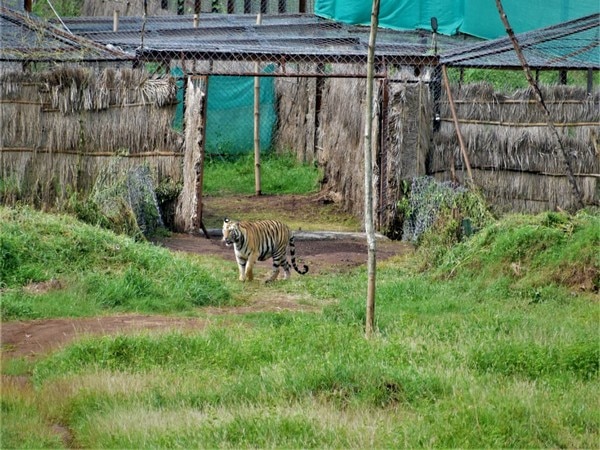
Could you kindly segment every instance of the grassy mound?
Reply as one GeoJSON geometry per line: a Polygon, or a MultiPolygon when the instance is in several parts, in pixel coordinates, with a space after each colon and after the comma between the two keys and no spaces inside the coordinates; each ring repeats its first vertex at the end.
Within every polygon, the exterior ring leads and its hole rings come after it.
{"type": "Polygon", "coordinates": [[[11,209],[0,207],[0,287],[2,291],[2,320],[67,316],[90,316],[106,311],[168,312],[188,310],[200,305],[218,305],[231,301],[230,293],[199,259],[184,255],[175,254],[147,243],[137,242],[128,237],[117,235],[109,231],[83,223],[68,215],[45,214],[28,208],[11,209]],[[34,289],[45,282],[49,289],[34,289]]]}

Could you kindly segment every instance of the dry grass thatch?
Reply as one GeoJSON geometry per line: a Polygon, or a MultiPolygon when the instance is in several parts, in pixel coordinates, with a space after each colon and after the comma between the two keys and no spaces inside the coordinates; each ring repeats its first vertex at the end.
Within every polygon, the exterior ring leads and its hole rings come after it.
{"type": "Polygon", "coordinates": [[[319,119],[320,124],[317,139],[317,160],[324,169],[324,189],[331,191],[339,198],[344,208],[359,217],[363,216],[364,202],[364,168],[363,159],[364,103],[366,88],[366,82],[362,79],[341,79],[327,79],[324,83],[322,93],[322,103],[319,119]]]}
{"type": "MultiPolygon", "coordinates": [[[[480,172],[478,185],[482,187],[488,199],[500,209],[527,212],[557,208],[570,209],[577,204],[569,187],[565,159],[558,141],[546,124],[546,115],[536,102],[530,89],[517,91],[511,96],[495,92],[491,85],[485,82],[461,87],[453,87],[460,127],[467,149],[471,167],[480,172]]],[[[600,91],[590,95],[582,88],[570,86],[545,86],[541,90],[560,137],[560,142],[570,157],[573,172],[585,204],[598,204],[597,180],[600,176],[600,158],[597,147],[597,135],[600,124],[600,91]]],[[[460,170],[464,167],[455,130],[447,102],[442,102],[442,128],[434,137],[433,146],[428,159],[428,172],[434,174],[442,174],[447,180],[452,162],[460,170]]]]}
{"type": "Polygon", "coordinates": [[[278,116],[275,147],[277,151],[283,152],[292,151],[296,153],[300,161],[311,163],[316,159],[315,145],[317,122],[317,86],[321,86],[324,80],[311,78],[278,78],[275,83],[278,109],[278,116]]]}
{"type": "Polygon", "coordinates": [[[124,166],[139,164],[141,158],[155,168],[159,176],[180,179],[181,139],[171,128],[176,98],[176,84],[171,77],[151,78],[142,70],[108,68],[99,72],[89,68],[64,66],[50,71],[35,73],[12,72],[0,74],[0,90],[2,179],[10,179],[11,192],[0,193],[5,198],[17,198],[45,206],[64,200],[67,190],[85,191],[90,189],[97,174],[117,155],[124,166]]]}

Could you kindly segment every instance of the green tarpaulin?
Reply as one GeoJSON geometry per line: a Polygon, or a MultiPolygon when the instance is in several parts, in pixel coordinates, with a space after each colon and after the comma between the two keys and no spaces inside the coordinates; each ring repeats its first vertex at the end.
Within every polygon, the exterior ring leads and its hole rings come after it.
{"type": "MultiPolygon", "coordinates": [[[[253,150],[254,142],[254,78],[241,76],[210,76],[208,86],[207,116],[205,149],[207,153],[218,154],[234,154],[247,153],[253,150]]],[[[260,77],[260,139],[261,149],[265,151],[271,148],[273,130],[276,119],[276,107],[274,77],[260,77]]],[[[183,71],[179,68],[174,68],[171,73],[178,78],[178,105],[173,124],[173,128],[181,130],[183,125],[183,71]]],[[[272,71],[271,67],[264,71],[272,71]]]]}
{"type": "MultiPolygon", "coordinates": [[[[493,39],[505,35],[505,31],[500,20],[495,0],[381,0],[379,21],[380,26],[400,30],[431,29],[430,23],[431,17],[437,17],[440,33],[450,35],[460,32],[482,38],[493,39]]],[[[596,13],[600,10],[599,0],[503,0],[502,3],[514,31],[518,33],[548,26],[596,13]]],[[[363,0],[315,0],[315,14],[326,18],[351,24],[369,25],[372,2],[363,0]]]]}

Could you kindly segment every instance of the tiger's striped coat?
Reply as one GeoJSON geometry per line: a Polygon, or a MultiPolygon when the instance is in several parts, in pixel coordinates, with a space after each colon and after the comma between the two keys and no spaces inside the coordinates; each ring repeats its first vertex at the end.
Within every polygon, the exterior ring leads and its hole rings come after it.
{"type": "Polygon", "coordinates": [[[278,276],[281,266],[284,272],[284,280],[290,277],[290,265],[287,260],[287,249],[289,245],[292,266],[300,274],[308,273],[308,268],[305,264],[301,271],[296,264],[294,237],[288,226],[279,221],[271,220],[249,221],[235,221],[225,218],[223,225],[223,241],[229,246],[233,244],[239,271],[239,281],[253,281],[253,267],[257,260],[264,261],[269,258],[273,258],[273,267],[271,275],[265,282],[274,281],[278,276]]]}

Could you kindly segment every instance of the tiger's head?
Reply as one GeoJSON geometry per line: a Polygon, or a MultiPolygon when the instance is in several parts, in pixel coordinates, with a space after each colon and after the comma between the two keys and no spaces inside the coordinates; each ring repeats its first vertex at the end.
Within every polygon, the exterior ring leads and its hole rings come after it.
{"type": "Polygon", "coordinates": [[[233,221],[225,217],[223,224],[222,235],[223,233],[223,240],[227,246],[231,246],[233,243],[238,241],[241,232],[239,228],[239,221],[233,221]]]}

